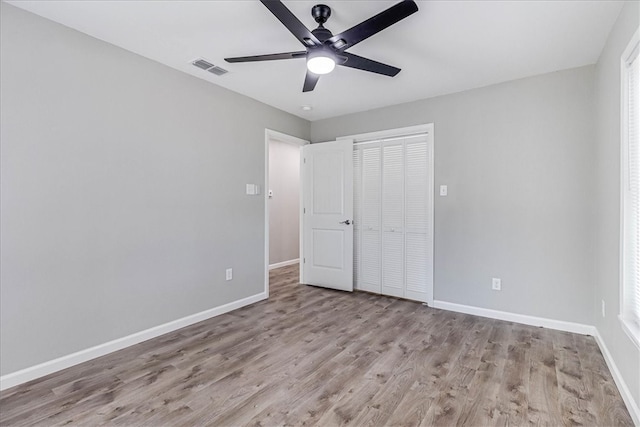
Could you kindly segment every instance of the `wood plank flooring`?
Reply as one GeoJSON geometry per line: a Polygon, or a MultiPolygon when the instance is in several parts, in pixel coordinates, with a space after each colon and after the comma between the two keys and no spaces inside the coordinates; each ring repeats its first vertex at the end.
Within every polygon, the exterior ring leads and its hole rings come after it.
{"type": "Polygon", "coordinates": [[[632,422],[593,337],[584,336],[428,308],[418,303],[358,292],[353,294],[299,285],[297,265],[271,271],[270,299],[174,332],[5,391],[0,394],[0,426],[41,425],[207,425],[222,426],[323,425],[426,426],[435,425],[501,426],[506,425],[553,425],[632,426],[632,422]]]}

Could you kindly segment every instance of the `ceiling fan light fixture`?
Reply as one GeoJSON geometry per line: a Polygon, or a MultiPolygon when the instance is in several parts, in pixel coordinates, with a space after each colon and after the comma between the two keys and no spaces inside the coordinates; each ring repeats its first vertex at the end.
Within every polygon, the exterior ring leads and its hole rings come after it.
{"type": "Polygon", "coordinates": [[[334,56],[329,52],[323,50],[316,52],[309,52],[307,60],[307,67],[309,71],[315,74],[320,75],[327,74],[331,72],[335,68],[336,62],[334,56]]]}
{"type": "Polygon", "coordinates": [[[259,0],[291,33],[305,47],[305,51],[279,53],[239,57],[225,58],[230,63],[306,58],[307,69],[302,90],[303,93],[313,91],[321,76],[332,72],[336,65],[392,77],[398,74],[402,69],[346,52],[346,50],[404,19],[419,10],[415,0],[403,0],[372,17],[336,35],[323,26],[331,15],[331,8],[323,4],[317,4],[311,8],[312,17],[319,24],[317,28],[310,30],[279,0],[259,0]]]}

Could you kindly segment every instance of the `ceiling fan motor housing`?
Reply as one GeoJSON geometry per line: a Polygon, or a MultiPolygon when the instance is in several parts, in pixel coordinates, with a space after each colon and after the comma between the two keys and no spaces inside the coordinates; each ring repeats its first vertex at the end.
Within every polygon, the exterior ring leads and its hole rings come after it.
{"type": "Polygon", "coordinates": [[[331,14],[331,9],[329,6],[322,4],[317,5],[313,6],[311,11],[312,15],[316,22],[322,26],[328,19],[331,14]]]}
{"type": "Polygon", "coordinates": [[[327,21],[331,14],[331,10],[329,6],[323,4],[319,4],[312,7],[311,13],[315,21],[320,25],[315,29],[310,32],[322,43],[323,43],[334,35],[327,29],[322,25],[327,21]]]}

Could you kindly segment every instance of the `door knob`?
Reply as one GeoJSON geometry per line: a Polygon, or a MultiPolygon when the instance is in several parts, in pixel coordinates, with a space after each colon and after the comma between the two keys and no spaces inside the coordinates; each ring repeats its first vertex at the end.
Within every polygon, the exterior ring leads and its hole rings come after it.
{"type": "Polygon", "coordinates": [[[347,219],[347,220],[339,222],[340,224],[344,224],[349,225],[351,224],[350,220],[347,219]]]}

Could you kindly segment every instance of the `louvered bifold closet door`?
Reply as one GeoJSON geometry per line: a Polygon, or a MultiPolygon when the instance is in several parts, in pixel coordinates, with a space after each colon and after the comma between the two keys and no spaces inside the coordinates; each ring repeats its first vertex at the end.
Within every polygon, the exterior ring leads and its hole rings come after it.
{"type": "Polygon", "coordinates": [[[358,289],[379,293],[381,292],[381,174],[381,148],[379,143],[366,144],[362,149],[361,166],[361,214],[360,241],[359,264],[360,272],[357,285],[358,289]]]}
{"type": "Polygon", "coordinates": [[[433,255],[432,251],[433,233],[433,194],[432,190],[433,186],[432,178],[433,162],[428,140],[426,135],[406,139],[405,188],[405,237],[406,263],[405,272],[406,278],[405,297],[411,299],[422,301],[430,301],[433,276],[433,255]]]}
{"type": "Polygon", "coordinates": [[[382,233],[383,237],[382,244],[382,294],[400,297],[404,297],[404,149],[402,140],[383,143],[382,151],[383,155],[382,160],[382,233]]]}

